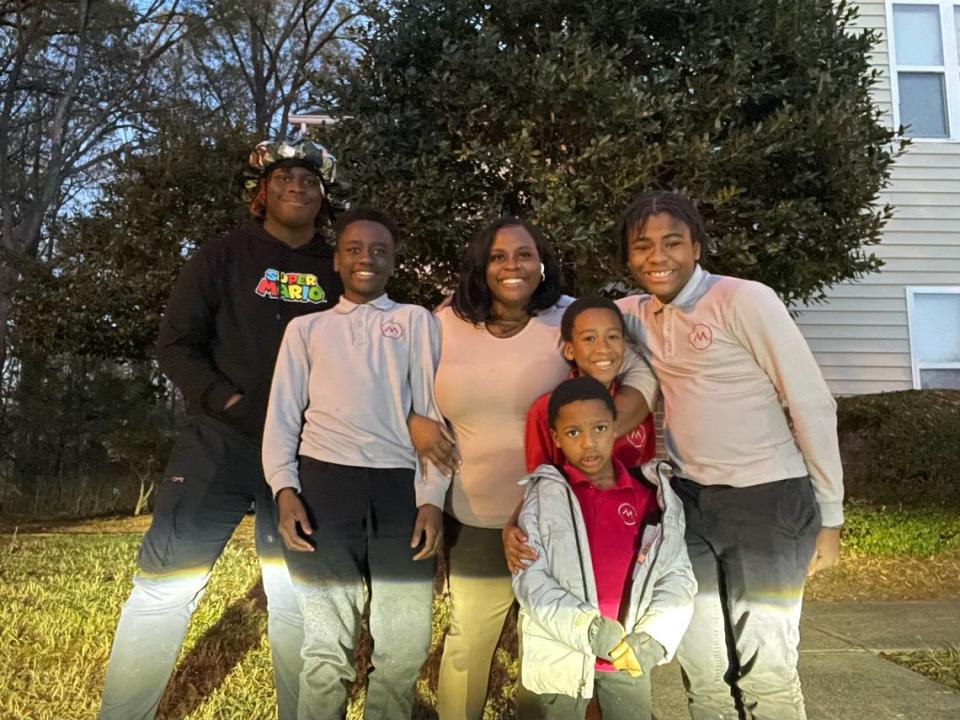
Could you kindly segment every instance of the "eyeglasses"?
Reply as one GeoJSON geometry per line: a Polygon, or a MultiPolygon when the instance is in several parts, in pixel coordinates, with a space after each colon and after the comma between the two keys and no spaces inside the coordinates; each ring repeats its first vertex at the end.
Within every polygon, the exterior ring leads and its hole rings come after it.
{"type": "Polygon", "coordinates": [[[307,171],[299,175],[289,171],[279,170],[270,175],[270,181],[275,182],[285,189],[294,184],[298,184],[300,188],[312,192],[323,192],[323,186],[319,177],[311,172],[307,171]]]}

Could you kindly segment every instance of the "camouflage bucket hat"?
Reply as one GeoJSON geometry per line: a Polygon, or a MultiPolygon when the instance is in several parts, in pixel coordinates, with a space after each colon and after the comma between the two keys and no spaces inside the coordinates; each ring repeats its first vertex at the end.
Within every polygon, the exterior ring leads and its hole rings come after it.
{"type": "Polygon", "coordinates": [[[335,183],[337,162],[334,156],[321,144],[305,139],[299,139],[290,141],[282,140],[276,141],[266,140],[257,144],[249,156],[248,165],[243,174],[244,199],[250,201],[256,193],[260,181],[269,171],[278,166],[301,166],[313,170],[321,178],[325,195],[329,195],[330,186],[335,183]]]}

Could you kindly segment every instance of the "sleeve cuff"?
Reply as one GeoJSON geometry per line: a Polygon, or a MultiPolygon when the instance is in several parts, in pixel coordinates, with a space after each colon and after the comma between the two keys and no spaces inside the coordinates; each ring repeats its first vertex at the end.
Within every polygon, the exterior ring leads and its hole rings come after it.
{"type": "Polygon", "coordinates": [[[844,524],[844,520],[842,502],[837,501],[835,502],[820,502],[819,504],[821,515],[821,526],[825,528],[836,528],[840,527],[844,524]]]}
{"type": "Polygon", "coordinates": [[[418,460],[415,477],[415,490],[416,504],[418,508],[425,504],[431,504],[441,509],[445,508],[445,500],[450,481],[438,468],[428,461],[424,469],[418,460]]]}
{"type": "Polygon", "coordinates": [[[624,636],[624,629],[619,622],[603,616],[597,616],[592,622],[588,631],[589,642],[594,655],[610,661],[610,652],[621,640],[624,636]]]}
{"type": "Polygon", "coordinates": [[[281,471],[275,474],[269,481],[269,485],[271,489],[273,498],[275,500],[280,491],[286,488],[293,488],[298,494],[301,490],[299,479],[295,473],[290,473],[281,471]]]}

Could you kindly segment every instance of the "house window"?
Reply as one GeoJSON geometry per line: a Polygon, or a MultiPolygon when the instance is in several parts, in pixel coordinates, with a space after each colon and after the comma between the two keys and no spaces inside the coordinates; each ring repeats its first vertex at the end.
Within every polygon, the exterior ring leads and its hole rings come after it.
{"type": "Polygon", "coordinates": [[[906,289],[912,372],[914,388],[943,388],[960,389],[960,286],[944,287],[910,287],[906,289]]]}
{"type": "Polygon", "coordinates": [[[888,31],[896,122],[906,128],[905,133],[909,138],[960,139],[960,14],[960,3],[955,0],[896,0],[888,4],[888,31]]]}

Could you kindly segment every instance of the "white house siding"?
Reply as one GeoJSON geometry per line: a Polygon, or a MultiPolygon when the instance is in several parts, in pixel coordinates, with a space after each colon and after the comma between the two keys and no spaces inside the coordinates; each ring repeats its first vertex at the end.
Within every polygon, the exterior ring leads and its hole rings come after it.
{"type": "MultiPolygon", "coordinates": [[[[905,287],[928,285],[960,285],[960,143],[916,141],[894,165],[891,184],[880,200],[894,205],[894,216],[885,229],[882,242],[873,251],[886,262],[881,272],[830,289],[827,303],[804,307],[796,320],[809,343],[833,392],[838,395],[861,394],[913,388],[905,287]]],[[[858,26],[876,29],[882,39],[871,56],[883,77],[874,90],[874,99],[889,124],[893,125],[889,59],[886,38],[886,4],[881,0],[861,0],[858,26]]]]}

